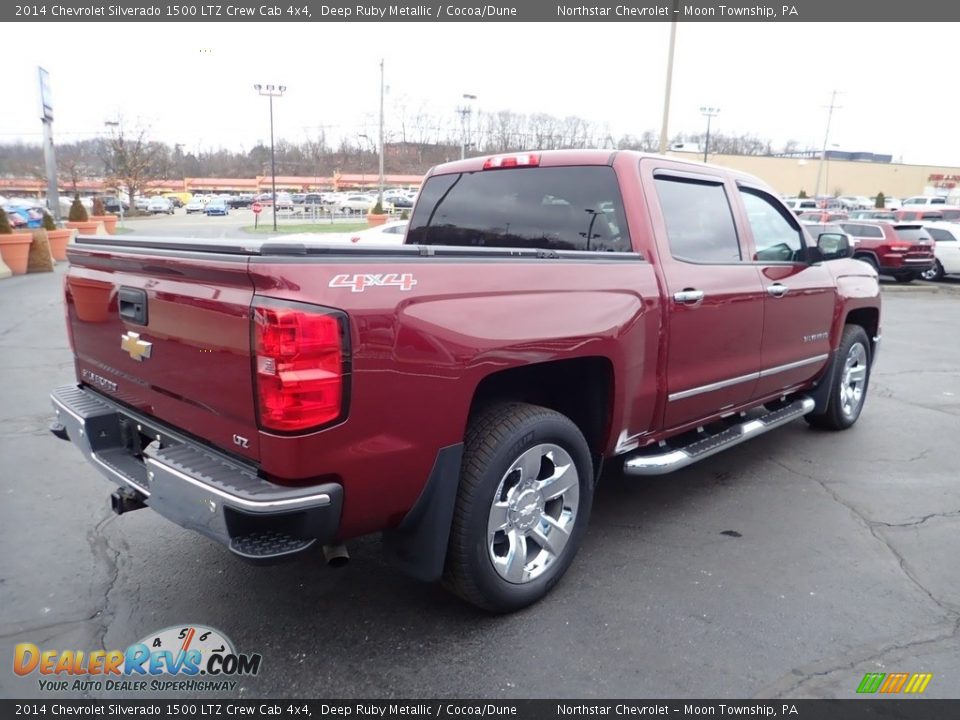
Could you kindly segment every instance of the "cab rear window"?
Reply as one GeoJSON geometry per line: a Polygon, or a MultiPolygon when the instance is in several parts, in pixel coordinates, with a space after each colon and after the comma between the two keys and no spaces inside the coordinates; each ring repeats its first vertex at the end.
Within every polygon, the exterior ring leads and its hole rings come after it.
{"type": "Polygon", "coordinates": [[[407,234],[406,244],[537,249],[567,251],[630,252],[631,248],[619,186],[613,169],[608,166],[566,166],[562,167],[524,167],[432,176],[423,185],[407,234]]]}

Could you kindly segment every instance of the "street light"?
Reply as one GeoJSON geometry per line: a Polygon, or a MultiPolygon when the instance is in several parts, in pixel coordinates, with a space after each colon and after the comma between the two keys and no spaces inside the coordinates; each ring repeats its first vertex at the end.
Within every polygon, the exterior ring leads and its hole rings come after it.
{"type": "Polygon", "coordinates": [[[270,119],[271,166],[272,194],[273,230],[277,231],[276,188],[275,150],[274,145],[273,112],[273,98],[282,96],[288,87],[281,85],[275,86],[271,84],[265,85],[255,84],[254,88],[261,96],[265,96],[269,97],[270,119]]]}
{"type": "MultiPolygon", "coordinates": [[[[120,197],[119,188],[116,188],[117,192],[117,200],[119,208],[120,217],[119,218],[119,224],[121,228],[124,227],[124,211],[122,198],[120,197]]],[[[117,128],[120,136],[122,139],[122,126],[120,120],[112,121],[109,120],[104,122],[104,127],[117,128]]],[[[128,186],[128,199],[131,204],[133,200],[130,195],[128,186]]]]}
{"type": "Polygon", "coordinates": [[[470,122],[470,117],[472,113],[472,107],[471,102],[477,99],[476,95],[465,93],[461,96],[468,103],[460,106],[457,111],[461,118],[461,129],[462,133],[461,150],[461,159],[465,159],[470,122]]]}
{"type": "Polygon", "coordinates": [[[704,106],[700,106],[700,113],[707,118],[707,123],[706,136],[704,150],[704,162],[708,162],[708,156],[710,137],[711,120],[719,114],[720,110],[719,108],[704,106]]]}

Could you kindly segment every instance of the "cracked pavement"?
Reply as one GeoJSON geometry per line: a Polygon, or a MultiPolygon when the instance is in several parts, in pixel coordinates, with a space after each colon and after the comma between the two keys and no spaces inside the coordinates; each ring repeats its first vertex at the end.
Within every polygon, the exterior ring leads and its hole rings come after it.
{"type": "Polygon", "coordinates": [[[242,680],[237,696],[326,697],[850,697],[865,672],[932,672],[927,697],[960,697],[960,486],[955,455],[960,418],[960,294],[902,291],[885,293],[883,345],[863,417],[846,433],[819,432],[799,421],[668,477],[627,479],[611,468],[600,484],[588,538],[569,574],[543,603],[506,618],[475,612],[438,588],[407,579],[382,562],[376,538],[351,543],[352,562],[342,570],[327,569],[317,554],[280,567],[252,567],[232,558],[226,550],[145,510],[115,518],[108,509],[111,486],[70,446],[47,434],[50,388],[73,379],[60,299],[61,266],[54,275],[25,276],[0,282],[0,374],[4,379],[0,416],[0,681],[2,697],[40,697],[36,678],[16,678],[10,670],[14,644],[29,641],[46,648],[121,649],[159,628],[201,622],[223,630],[242,651],[264,654],[262,674],[242,680]]]}

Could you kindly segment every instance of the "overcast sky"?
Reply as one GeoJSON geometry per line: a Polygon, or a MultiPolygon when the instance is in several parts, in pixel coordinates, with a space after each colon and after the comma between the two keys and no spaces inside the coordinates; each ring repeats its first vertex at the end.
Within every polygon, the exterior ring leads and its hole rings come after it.
{"type": "MultiPolygon", "coordinates": [[[[50,71],[55,110],[54,137],[63,141],[104,133],[104,121],[122,115],[125,123],[148,125],[154,139],[184,144],[187,149],[248,148],[269,138],[267,100],[255,94],[253,83],[282,83],[289,87],[285,97],[275,101],[276,137],[302,142],[325,125],[328,137],[376,132],[380,57],[386,62],[387,131],[395,130],[397,109],[426,107],[453,124],[462,93],[474,93],[478,110],[580,116],[609,129],[615,137],[660,129],[669,23],[589,23],[259,24],[233,23],[76,23],[19,24],[7,28],[0,50],[5,102],[0,118],[0,141],[40,140],[36,65],[50,71]]],[[[712,128],[723,133],[752,133],[772,140],[777,148],[790,138],[815,149],[822,145],[831,90],[840,90],[829,141],[841,149],[885,153],[909,163],[960,165],[960,145],[957,141],[960,98],[952,82],[956,66],[957,30],[955,24],[851,24],[679,23],[669,133],[703,131],[699,107],[710,104],[722,109],[712,128]]]]}

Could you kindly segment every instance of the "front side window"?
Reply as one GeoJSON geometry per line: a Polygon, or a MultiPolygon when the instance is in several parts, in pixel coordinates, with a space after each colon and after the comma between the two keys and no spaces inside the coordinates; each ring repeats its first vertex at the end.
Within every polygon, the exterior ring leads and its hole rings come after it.
{"type": "Polygon", "coordinates": [[[792,262],[798,260],[804,245],[801,232],[775,204],[763,194],[752,190],[742,189],[741,195],[754,238],[755,250],[755,260],[762,262],[792,262]]]}
{"type": "Polygon", "coordinates": [[[723,184],[662,177],[657,177],[655,181],[661,208],[664,217],[671,254],[675,259],[696,262],[722,262],[731,263],[741,261],[741,251],[730,205],[723,184]]]}
{"type": "Polygon", "coordinates": [[[608,166],[562,166],[558,167],[522,167],[433,176],[424,185],[410,224],[406,242],[410,244],[513,248],[540,248],[560,251],[629,252],[631,248],[619,186],[614,169],[608,166]]]}

